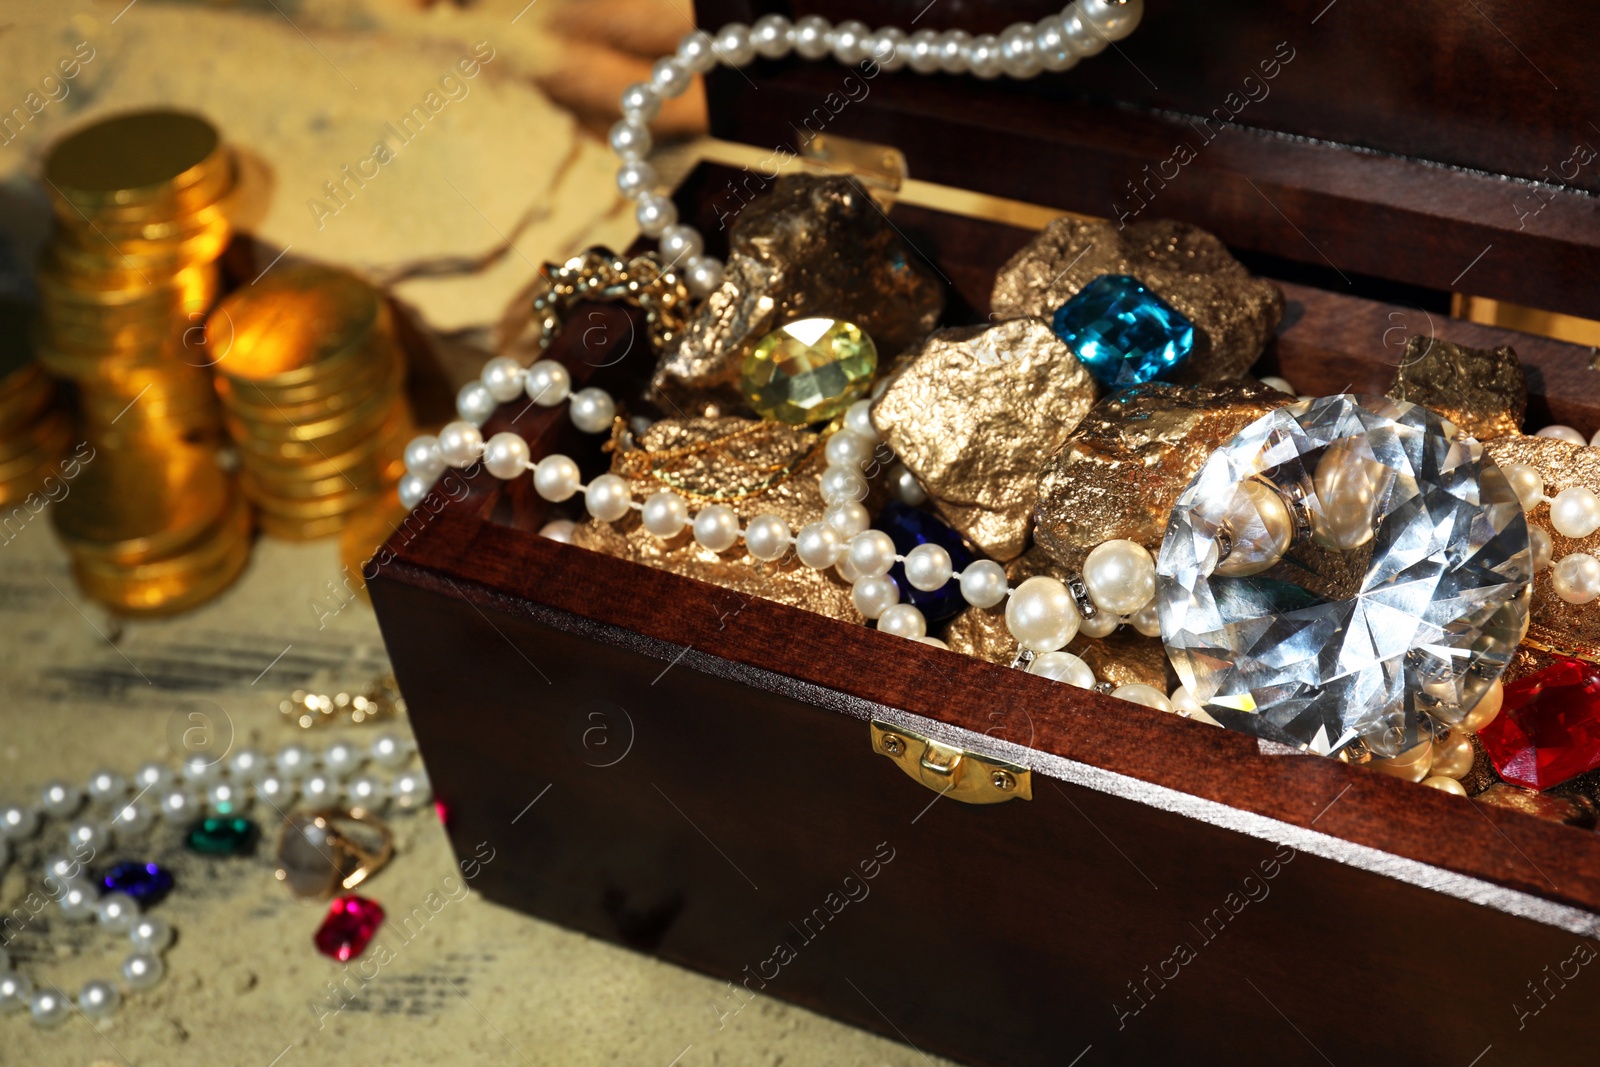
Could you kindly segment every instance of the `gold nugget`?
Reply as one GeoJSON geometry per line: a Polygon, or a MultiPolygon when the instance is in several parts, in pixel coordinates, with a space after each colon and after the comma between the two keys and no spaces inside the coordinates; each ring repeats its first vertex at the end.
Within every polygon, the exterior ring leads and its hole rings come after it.
{"type": "Polygon", "coordinates": [[[1484,441],[1518,434],[1525,414],[1527,398],[1526,379],[1514,350],[1506,345],[1490,350],[1475,349],[1428,337],[1410,336],[1393,384],[1387,392],[1389,398],[1414,402],[1449,419],[1464,433],[1484,441]]]}

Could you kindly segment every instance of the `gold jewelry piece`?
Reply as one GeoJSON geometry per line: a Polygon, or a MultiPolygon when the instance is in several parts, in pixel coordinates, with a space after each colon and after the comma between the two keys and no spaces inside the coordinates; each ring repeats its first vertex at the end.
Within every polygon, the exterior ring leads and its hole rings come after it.
{"type": "Polygon", "coordinates": [[[572,309],[580,302],[625,302],[640,308],[645,314],[650,343],[659,353],[678,341],[687,321],[689,294],[678,268],[664,263],[659,255],[652,252],[627,260],[602,247],[593,247],[561,264],[544,263],[531,289],[532,301],[525,305],[521,298],[513,302],[514,311],[503,327],[506,340],[514,346],[531,330],[535,334],[537,350],[543,352],[560,331],[572,309]]]}
{"type": "Polygon", "coordinates": [[[307,899],[328,899],[340,892],[352,890],[387,864],[393,853],[393,836],[385,824],[363,809],[342,810],[330,808],[312,812],[297,812],[287,817],[280,831],[275,850],[278,866],[274,874],[296,897],[307,899]]]}
{"type": "Polygon", "coordinates": [[[361,693],[353,695],[342,691],[331,696],[302,690],[294,690],[289,698],[280,702],[279,711],[286,719],[303,729],[336,724],[346,720],[355,724],[403,716],[407,708],[393,675],[384,675],[373,680],[361,693]]]}

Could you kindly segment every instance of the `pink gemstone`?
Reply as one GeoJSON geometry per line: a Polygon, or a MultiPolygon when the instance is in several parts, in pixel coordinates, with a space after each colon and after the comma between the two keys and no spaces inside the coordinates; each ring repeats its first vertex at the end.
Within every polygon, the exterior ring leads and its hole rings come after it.
{"type": "Polygon", "coordinates": [[[356,895],[347,895],[334,899],[324,921],[313,936],[318,951],[342,962],[358,957],[366,948],[384,921],[385,913],[378,903],[356,895]]]}
{"type": "Polygon", "coordinates": [[[1600,666],[1575,659],[1565,658],[1506,687],[1502,713],[1478,734],[1502,779],[1542,791],[1600,766],[1600,666]]]}
{"type": "Polygon", "coordinates": [[[436,799],[434,803],[435,810],[441,824],[448,828],[449,824],[449,809],[444,801],[436,799]]]}

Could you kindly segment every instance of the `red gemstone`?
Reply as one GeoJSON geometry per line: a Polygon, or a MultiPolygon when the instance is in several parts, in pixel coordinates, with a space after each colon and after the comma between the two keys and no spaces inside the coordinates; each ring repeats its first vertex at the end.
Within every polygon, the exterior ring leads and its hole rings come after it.
{"type": "Polygon", "coordinates": [[[1505,687],[1502,713],[1478,734],[1502,779],[1533,789],[1547,789],[1600,766],[1600,666],[1576,659],[1564,658],[1505,687]]]}
{"type": "Polygon", "coordinates": [[[366,948],[384,921],[385,913],[378,903],[356,895],[348,895],[334,899],[326,918],[313,937],[316,946],[323,954],[343,962],[359,956],[366,948]]]}
{"type": "Polygon", "coordinates": [[[449,824],[450,811],[444,801],[440,800],[435,800],[434,804],[435,810],[441,824],[448,828],[449,824]]]}

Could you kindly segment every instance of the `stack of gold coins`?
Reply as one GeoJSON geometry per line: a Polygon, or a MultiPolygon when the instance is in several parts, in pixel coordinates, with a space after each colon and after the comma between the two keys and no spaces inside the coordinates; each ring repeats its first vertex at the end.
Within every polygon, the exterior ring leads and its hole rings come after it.
{"type": "Polygon", "coordinates": [[[102,449],[82,470],[68,495],[51,511],[57,533],[70,554],[77,581],[88,595],[123,614],[158,615],[184,611],[216,596],[235,580],[248,562],[251,548],[250,510],[230,478],[219,468],[214,448],[174,444],[155,451],[127,447],[102,449]]]}
{"type": "Polygon", "coordinates": [[[165,110],[126,113],[90,125],[53,146],[44,166],[44,180],[57,223],[39,264],[42,322],[40,358],[51,372],[77,384],[86,437],[111,443],[220,440],[220,426],[206,359],[189,354],[184,331],[198,326],[218,293],[217,259],[229,239],[229,218],[238,188],[234,159],[214,128],[199,116],[165,110]]]}
{"type": "MultiPolygon", "coordinates": [[[[55,490],[45,482],[51,474],[62,475],[68,468],[57,466],[69,442],[71,430],[69,419],[56,403],[56,389],[25,345],[25,320],[20,307],[7,303],[0,310],[0,505],[14,505],[45,489],[45,499],[53,499],[55,490]]],[[[13,533],[8,525],[0,535],[0,541],[8,540],[13,533]]],[[[0,527],[11,516],[0,517],[0,527]]]]}
{"type": "Polygon", "coordinates": [[[285,539],[306,540],[337,533],[348,514],[383,494],[403,473],[403,450],[414,424],[403,392],[404,364],[394,337],[388,307],[376,289],[347,272],[310,263],[280,266],[221,302],[206,323],[206,347],[216,355],[217,389],[223,401],[225,425],[239,453],[242,489],[257,508],[263,532],[285,539]]]}

